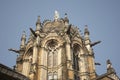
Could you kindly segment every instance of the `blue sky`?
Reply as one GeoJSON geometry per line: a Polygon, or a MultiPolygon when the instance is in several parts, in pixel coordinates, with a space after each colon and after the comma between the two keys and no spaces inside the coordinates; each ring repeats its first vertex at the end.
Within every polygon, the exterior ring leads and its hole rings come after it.
{"type": "Polygon", "coordinates": [[[81,33],[84,33],[84,25],[88,25],[88,26],[90,33],[91,41],[95,41],[100,40],[103,42],[93,47],[94,48],[95,56],[95,62],[97,62],[101,63],[101,66],[96,66],[97,74],[101,74],[106,72],[106,59],[110,59],[118,75],[120,76],[120,61],[119,63],[120,57],[120,35],[120,0],[72,0],[0,0],[0,63],[2,63],[10,67],[12,67],[17,62],[15,62],[17,54],[8,51],[9,48],[14,48],[19,49],[22,31],[26,30],[27,37],[29,37],[29,33],[30,33],[29,29],[31,26],[34,30],[35,29],[35,25],[37,18],[37,16],[41,15],[41,21],[43,21],[47,19],[53,20],[54,12],[56,9],[59,13],[61,18],[65,16],[63,15],[67,12],[70,23],[76,26],[78,26],[81,31],[81,33]]]}

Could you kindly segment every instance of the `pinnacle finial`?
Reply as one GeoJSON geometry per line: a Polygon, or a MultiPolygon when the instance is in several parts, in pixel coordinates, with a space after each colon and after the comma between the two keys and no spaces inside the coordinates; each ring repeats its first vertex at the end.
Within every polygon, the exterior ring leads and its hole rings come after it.
{"type": "Polygon", "coordinates": [[[26,39],[26,32],[24,31],[23,31],[21,40],[22,39],[26,39]]]}
{"type": "Polygon", "coordinates": [[[36,23],[36,33],[40,34],[39,33],[41,28],[41,24],[40,17],[39,15],[36,23]]]}
{"type": "Polygon", "coordinates": [[[54,19],[55,21],[59,19],[59,14],[57,10],[55,10],[54,19]]]}
{"type": "Polygon", "coordinates": [[[26,35],[25,31],[23,31],[21,39],[21,43],[20,48],[24,48],[25,46],[26,39],[26,35]]]}
{"type": "Polygon", "coordinates": [[[65,17],[67,17],[67,13],[65,13],[65,17]]]}
{"type": "Polygon", "coordinates": [[[40,23],[40,16],[38,16],[38,20],[40,23]]]}
{"type": "Polygon", "coordinates": [[[67,13],[65,13],[65,16],[64,21],[68,23],[69,23],[69,20],[67,16],[67,13]]]}
{"type": "Polygon", "coordinates": [[[42,23],[40,21],[40,17],[39,15],[37,20],[36,25],[42,23]]]}
{"type": "Polygon", "coordinates": [[[87,34],[89,35],[90,34],[88,28],[88,26],[86,24],[85,27],[84,34],[88,33],[87,34]]]}

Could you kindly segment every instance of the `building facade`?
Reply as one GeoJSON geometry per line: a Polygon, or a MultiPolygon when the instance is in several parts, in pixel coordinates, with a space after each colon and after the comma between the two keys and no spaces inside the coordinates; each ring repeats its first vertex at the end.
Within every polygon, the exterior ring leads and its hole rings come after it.
{"type": "MultiPolygon", "coordinates": [[[[12,49],[8,49],[11,51],[13,51],[19,54],[19,56],[17,57],[15,70],[19,73],[20,73],[26,76],[31,80],[112,80],[113,78],[113,74],[116,79],[114,80],[119,80],[119,79],[115,73],[112,67],[108,68],[107,73],[103,75],[99,76],[97,74],[95,68],[94,54],[92,46],[96,45],[97,44],[101,42],[99,41],[92,43],[89,37],[90,33],[87,27],[87,25],[85,26],[84,35],[84,36],[80,34],[78,27],[75,26],[71,24],[69,24],[69,20],[66,13],[64,18],[60,18],[59,15],[60,14],[56,11],[55,10],[54,20],[46,20],[42,22],[41,23],[40,16],[39,16],[37,21],[36,24],[36,28],[34,31],[31,27],[30,30],[30,35],[28,39],[28,41],[26,41],[26,35],[24,31],[21,38],[20,50],[12,49]],[[110,77],[106,77],[106,75],[108,76],[110,77]],[[112,78],[111,76],[112,74],[112,78]]],[[[111,64],[109,60],[108,62],[107,65],[111,64]]]]}

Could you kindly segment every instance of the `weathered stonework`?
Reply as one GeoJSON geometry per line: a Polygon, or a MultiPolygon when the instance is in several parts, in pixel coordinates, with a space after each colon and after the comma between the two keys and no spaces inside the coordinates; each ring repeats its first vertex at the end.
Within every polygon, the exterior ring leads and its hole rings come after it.
{"type": "MultiPolygon", "coordinates": [[[[19,55],[17,59],[16,70],[17,71],[22,74],[30,78],[30,80],[106,80],[104,79],[99,79],[97,75],[96,76],[94,57],[94,53],[92,47],[92,46],[97,44],[100,42],[96,42],[92,44],[90,39],[89,36],[90,32],[88,30],[87,26],[85,27],[84,36],[85,37],[82,37],[79,31],[79,29],[71,24],[69,24],[69,19],[67,18],[67,14],[65,14],[65,18],[61,18],[60,20],[58,12],[55,12],[54,20],[53,21],[49,20],[45,20],[43,23],[40,21],[40,17],[38,17],[38,19],[36,23],[36,30],[34,30],[30,28],[31,33],[29,38],[27,42],[26,41],[26,36],[24,32],[21,39],[20,51],[19,49],[18,51],[19,55]]],[[[9,50],[16,52],[17,52],[17,50],[11,49],[9,50]]],[[[118,80],[117,77],[116,80],[118,80]]],[[[110,79],[105,79],[108,80],[110,79]]]]}

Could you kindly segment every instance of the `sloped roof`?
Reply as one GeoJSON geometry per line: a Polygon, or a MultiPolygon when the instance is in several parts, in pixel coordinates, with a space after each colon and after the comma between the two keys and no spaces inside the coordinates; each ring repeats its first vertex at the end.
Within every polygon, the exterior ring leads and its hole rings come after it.
{"type": "Polygon", "coordinates": [[[21,74],[10,68],[0,63],[0,80],[28,80],[30,79],[25,76],[21,74]]]}

